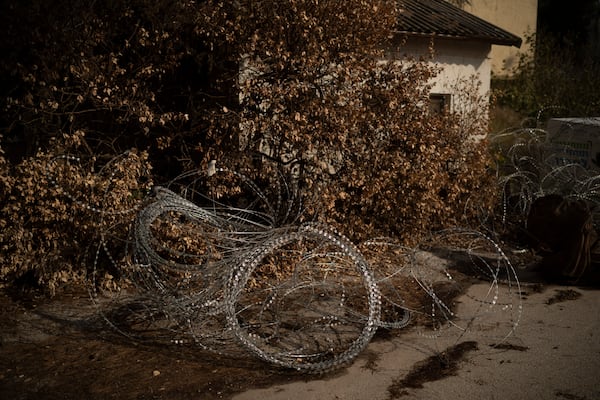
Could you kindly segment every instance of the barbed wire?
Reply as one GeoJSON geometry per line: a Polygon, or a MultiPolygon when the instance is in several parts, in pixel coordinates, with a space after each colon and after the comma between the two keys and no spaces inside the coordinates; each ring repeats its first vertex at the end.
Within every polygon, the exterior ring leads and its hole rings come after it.
{"type": "MultiPolygon", "coordinates": [[[[272,185],[265,190],[244,174],[212,163],[206,171],[190,171],[161,186],[156,186],[147,196],[118,213],[123,219],[104,227],[94,260],[90,293],[105,318],[113,327],[131,338],[159,340],[181,345],[192,344],[220,354],[231,354],[243,350],[274,365],[310,373],[320,373],[349,363],[368,345],[378,329],[402,329],[414,323],[422,328],[424,337],[437,337],[452,329],[459,337],[478,332],[492,314],[506,318],[509,327],[500,337],[505,338],[514,332],[521,314],[520,289],[515,271],[497,243],[479,232],[462,230],[446,231],[413,248],[405,247],[388,238],[373,239],[358,246],[330,226],[318,222],[299,223],[300,206],[297,185],[277,174],[272,185]],[[98,263],[100,251],[106,253],[113,266],[119,269],[134,290],[98,293],[101,270],[98,263]],[[467,269],[474,269],[480,283],[487,283],[481,293],[470,293],[467,269]],[[460,311],[457,298],[468,295],[478,307],[460,311]],[[126,238],[110,232],[117,224],[128,227],[126,238]],[[111,247],[116,243],[124,244],[122,251],[111,247]],[[439,244],[444,242],[446,254],[442,254],[439,244]],[[463,242],[463,247],[450,247],[463,242]]],[[[75,204],[103,215],[113,215],[115,210],[104,210],[100,205],[86,206],[82,198],[65,189],[75,204]]],[[[64,186],[69,180],[52,176],[51,183],[64,186]]],[[[59,157],[57,163],[80,162],[74,157],[59,157]]]]}
{"type": "MultiPolygon", "coordinates": [[[[554,140],[548,137],[547,131],[539,128],[518,128],[506,132],[493,138],[492,145],[508,141],[509,146],[501,152],[501,158],[499,168],[499,182],[503,195],[503,222],[507,219],[510,213],[522,216],[526,216],[535,200],[541,197],[554,194],[573,200],[584,200],[592,210],[597,210],[600,203],[600,175],[598,171],[598,167],[582,165],[583,160],[574,146],[564,141],[554,140]]],[[[593,214],[596,227],[600,222],[600,215],[596,211],[593,214]]]]}
{"type": "Polygon", "coordinates": [[[508,257],[496,242],[482,232],[466,229],[455,228],[432,233],[414,248],[402,246],[392,239],[381,238],[365,242],[363,246],[377,246],[379,250],[371,254],[368,259],[374,270],[383,298],[382,315],[388,313],[396,317],[382,326],[402,327],[405,322],[400,313],[392,311],[398,307],[408,310],[420,329],[421,335],[428,338],[449,337],[453,336],[457,342],[469,335],[493,339],[495,343],[500,343],[513,334],[520,322],[522,311],[521,286],[516,271],[508,257]],[[394,260],[403,260],[403,267],[394,266],[394,260]],[[462,306],[465,297],[469,299],[469,308],[462,306]],[[471,290],[476,285],[477,290],[471,290]]]}

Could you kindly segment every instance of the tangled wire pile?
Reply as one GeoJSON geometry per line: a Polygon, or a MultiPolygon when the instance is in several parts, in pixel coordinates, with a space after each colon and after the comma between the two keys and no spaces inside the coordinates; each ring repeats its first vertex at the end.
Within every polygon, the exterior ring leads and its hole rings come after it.
{"type": "MultiPolygon", "coordinates": [[[[498,326],[498,315],[507,317],[508,331],[501,334],[501,338],[511,334],[518,323],[521,311],[519,286],[514,269],[498,245],[482,234],[471,231],[449,231],[438,234],[418,248],[405,248],[387,238],[372,240],[358,246],[331,227],[317,222],[287,222],[297,216],[299,208],[293,182],[276,184],[268,193],[242,174],[213,166],[207,171],[196,171],[185,174],[163,186],[155,187],[136,209],[126,242],[125,262],[119,264],[110,243],[103,239],[102,248],[135,286],[135,295],[119,298],[106,316],[120,330],[133,337],[164,337],[176,344],[194,343],[208,350],[225,353],[234,348],[241,348],[274,365],[310,373],[318,373],[339,367],[353,360],[368,344],[378,329],[400,329],[415,321],[423,327],[425,336],[437,337],[449,331],[457,331],[460,338],[485,326],[498,326]],[[478,277],[491,283],[481,294],[469,291],[468,272],[457,268],[468,264],[477,269],[478,277]],[[461,293],[474,298],[477,307],[461,312],[455,301],[461,293]]],[[[63,157],[56,162],[74,161],[63,157]]],[[[99,301],[93,281],[95,301],[99,301]]]]}
{"type": "MultiPolygon", "coordinates": [[[[585,168],[568,155],[578,152],[568,144],[556,143],[548,139],[546,131],[542,129],[526,128],[519,128],[497,135],[493,140],[497,144],[507,140],[512,144],[503,152],[500,168],[500,185],[503,190],[504,200],[504,219],[508,212],[526,216],[533,202],[540,197],[553,194],[560,195],[568,199],[583,200],[589,204],[591,209],[596,209],[600,202],[600,176],[597,170],[585,168]]],[[[596,212],[595,219],[599,218],[596,212]]]]}
{"type": "Polygon", "coordinates": [[[497,144],[508,139],[509,145],[501,158],[500,181],[504,198],[503,221],[520,221],[525,240],[543,256],[544,273],[550,280],[569,283],[593,283],[599,280],[597,239],[600,226],[600,176],[597,163],[599,156],[591,157],[592,138],[576,134],[565,128],[558,134],[552,134],[540,129],[523,128],[510,131],[496,137],[497,144]]]}
{"type": "Polygon", "coordinates": [[[507,256],[494,240],[479,231],[456,228],[433,233],[415,248],[404,248],[390,239],[376,239],[365,242],[361,246],[375,272],[376,280],[382,294],[382,319],[380,326],[396,329],[395,323],[398,319],[398,309],[407,309],[424,337],[434,338],[445,337],[458,341],[470,335],[480,338],[486,336],[494,343],[500,343],[514,333],[519,323],[522,311],[521,288],[516,271],[507,256]],[[398,266],[398,254],[402,254],[403,266],[398,266]],[[471,300],[464,303],[458,299],[462,297],[471,300]]]}

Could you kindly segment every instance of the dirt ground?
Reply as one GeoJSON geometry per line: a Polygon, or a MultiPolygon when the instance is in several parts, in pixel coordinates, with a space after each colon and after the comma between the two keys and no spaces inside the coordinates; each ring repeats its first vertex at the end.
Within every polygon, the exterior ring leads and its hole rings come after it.
{"type": "MultiPolygon", "coordinates": [[[[321,385],[323,392],[315,398],[349,398],[332,394],[327,384],[347,386],[357,379],[352,377],[360,364],[361,375],[368,369],[373,380],[384,363],[379,349],[399,340],[398,334],[383,331],[374,338],[374,345],[367,348],[357,359],[354,366],[323,375],[303,375],[274,368],[241,352],[233,357],[221,356],[189,346],[134,341],[117,333],[101,318],[84,288],[69,292],[62,293],[51,300],[35,294],[20,292],[0,292],[0,398],[20,400],[33,399],[163,399],[228,399],[238,395],[242,398],[305,398],[301,391],[290,397],[277,397],[286,386],[321,385]]],[[[368,397],[390,399],[404,397],[426,384],[460,374],[463,368],[473,366],[467,360],[487,345],[473,341],[460,341],[418,360],[406,358],[406,369],[394,366],[396,378],[388,380],[379,396],[368,397]],[[403,372],[399,377],[396,368],[403,372]]],[[[559,288],[550,292],[543,284],[529,286],[527,296],[536,296],[536,307],[556,307],[566,302],[577,302],[582,292],[569,288],[559,288]]],[[[529,347],[525,345],[510,343],[502,350],[526,353],[529,347]]],[[[579,396],[562,398],[591,400],[591,397],[579,396]]],[[[600,297],[592,291],[596,303],[600,297]]],[[[356,399],[366,398],[356,392],[356,399]]]]}
{"type": "MultiPolygon", "coordinates": [[[[41,399],[225,399],[247,390],[294,382],[334,379],[345,373],[343,369],[322,375],[304,375],[274,368],[241,352],[236,356],[222,356],[193,347],[144,342],[130,339],[116,332],[98,315],[96,307],[84,290],[63,294],[52,299],[21,293],[0,293],[0,398],[18,400],[41,399]]],[[[399,391],[404,387],[416,387],[426,381],[453,374],[463,354],[474,349],[472,341],[449,350],[453,366],[441,366],[438,356],[420,364],[402,382],[396,382],[393,390],[399,391]]],[[[374,367],[378,356],[367,350],[360,358],[374,367]]],[[[373,341],[384,341],[390,339],[389,331],[382,331],[373,341]]]]}
{"type": "Polygon", "coordinates": [[[38,399],[223,399],[246,389],[305,378],[273,369],[240,353],[240,357],[229,358],[191,347],[142,342],[130,339],[114,331],[98,315],[96,307],[83,289],[73,293],[64,293],[49,301],[45,298],[25,295],[15,299],[15,293],[0,293],[0,398],[17,400],[38,399]]]}

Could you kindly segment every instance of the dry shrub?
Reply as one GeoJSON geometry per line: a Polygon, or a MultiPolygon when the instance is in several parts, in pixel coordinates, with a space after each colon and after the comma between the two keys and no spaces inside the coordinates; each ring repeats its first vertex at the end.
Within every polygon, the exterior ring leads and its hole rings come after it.
{"type": "MultiPolygon", "coordinates": [[[[105,174],[92,170],[93,162],[98,169],[98,160],[91,160],[86,169],[48,153],[42,152],[25,160],[14,167],[9,175],[5,168],[1,177],[4,188],[2,207],[0,211],[0,224],[3,228],[0,233],[0,282],[6,283],[19,282],[48,290],[52,294],[60,285],[83,279],[95,262],[107,272],[109,281],[116,272],[111,269],[111,262],[123,256],[124,243],[118,240],[126,237],[133,211],[140,201],[140,194],[146,192],[150,181],[142,178],[149,170],[145,154],[131,151],[105,169],[105,174]],[[106,254],[94,261],[102,241],[114,251],[109,261],[106,254]]],[[[83,139],[79,134],[66,139],[72,148],[83,139]]],[[[64,144],[54,146],[55,150],[66,150],[64,144]]]]}
{"type": "Polygon", "coordinates": [[[201,161],[204,153],[213,145],[226,147],[227,128],[212,134],[207,133],[214,118],[213,114],[231,101],[236,68],[231,66],[230,50],[224,45],[230,39],[214,13],[221,8],[216,2],[173,1],[151,1],[76,3],[62,0],[49,4],[40,0],[31,2],[7,1],[0,4],[0,24],[5,27],[5,34],[0,37],[0,48],[5,56],[0,62],[0,102],[3,112],[0,116],[0,124],[7,129],[2,145],[13,163],[34,156],[39,148],[46,149],[51,144],[49,139],[81,130],[85,132],[90,154],[116,153],[134,147],[148,151],[155,161],[155,171],[167,179],[201,161]]]}
{"type": "MultiPolygon", "coordinates": [[[[148,159],[153,159],[155,173],[165,180],[199,161],[211,141],[205,135],[217,97],[222,104],[224,79],[220,78],[227,60],[216,40],[227,40],[210,18],[212,2],[193,2],[149,1],[78,3],[60,0],[52,4],[36,0],[31,2],[7,1],[0,4],[0,23],[5,29],[0,41],[3,56],[0,62],[0,125],[3,131],[0,146],[6,153],[0,159],[1,232],[0,281],[9,284],[17,280],[53,291],[60,282],[77,279],[92,267],[101,241],[112,251],[117,265],[123,254],[126,221],[134,218],[132,214],[118,214],[138,202],[150,183],[148,159]],[[53,157],[68,153],[83,157],[81,167],[53,157]],[[46,179],[48,170],[65,190],[58,189],[46,179]],[[112,159],[127,149],[136,149],[117,159],[112,159]],[[117,214],[103,213],[98,210],[109,210],[117,214]]],[[[118,274],[104,253],[101,271],[109,278],[118,274]]]]}
{"type": "Polygon", "coordinates": [[[477,83],[467,80],[459,83],[466,105],[442,116],[430,115],[428,109],[429,81],[437,72],[423,60],[384,61],[384,46],[393,34],[391,30],[396,17],[396,1],[365,2],[351,1],[333,14],[330,9],[336,2],[299,1],[291,0],[283,2],[240,2],[241,36],[247,36],[240,49],[243,59],[240,81],[240,134],[241,148],[282,160],[296,159],[301,167],[301,184],[306,195],[304,203],[309,215],[316,216],[334,224],[343,232],[358,240],[377,235],[399,236],[404,243],[412,243],[429,230],[471,221],[493,201],[493,176],[488,172],[489,162],[485,141],[474,138],[485,136],[487,128],[487,101],[477,96],[477,83]],[[251,18],[257,14],[263,17],[256,22],[251,18]]]}
{"type": "MultiPolygon", "coordinates": [[[[428,82],[435,73],[424,61],[385,62],[383,49],[392,35],[398,7],[396,0],[349,0],[345,2],[309,0],[172,2],[139,0],[131,2],[5,2],[0,9],[0,21],[6,28],[0,47],[6,55],[0,62],[1,125],[7,129],[0,145],[7,153],[0,163],[2,244],[0,280],[8,283],[22,276],[53,290],[59,282],[81,276],[91,266],[81,267],[86,251],[94,257],[100,238],[113,252],[114,264],[120,263],[128,214],[105,215],[84,206],[115,211],[133,207],[153,179],[144,179],[152,161],[154,181],[163,182],[190,168],[205,168],[210,159],[235,160],[229,166],[253,167],[238,154],[263,154],[283,162],[295,159],[296,174],[304,199],[304,217],[325,219],[356,240],[382,234],[399,236],[404,243],[414,242],[427,230],[462,222],[489,206],[490,178],[484,142],[470,139],[482,133],[481,123],[464,124],[458,113],[435,117],[428,115],[428,82]],[[88,157],[80,170],[52,160],[67,151],[88,157]],[[46,181],[46,170],[60,178],[70,197],[46,181]],[[109,163],[112,156],[136,147],[116,164],[109,163]]],[[[260,185],[271,185],[274,168],[262,165],[257,177],[260,185]]],[[[117,274],[106,262],[107,277],[117,274]]]]}

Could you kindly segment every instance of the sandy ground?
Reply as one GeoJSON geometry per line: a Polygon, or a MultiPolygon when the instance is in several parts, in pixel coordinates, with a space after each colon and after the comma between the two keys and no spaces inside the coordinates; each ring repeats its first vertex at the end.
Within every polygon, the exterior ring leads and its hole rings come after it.
{"type": "MultiPolygon", "coordinates": [[[[377,335],[350,367],[324,375],[299,375],[289,371],[281,371],[250,358],[220,358],[188,348],[131,342],[111,333],[94,318],[94,308],[84,294],[65,295],[50,302],[41,298],[25,301],[3,294],[0,299],[0,399],[207,399],[232,398],[237,400],[252,399],[421,399],[550,399],[585,400],[600,399],[600,291],[577,287],[540,285],[524,288],[523,313],[515,333],[502,343],[497,334],[508,328],[501,316],[488,321],[487,328],[474,329],[471,334],[462,336],[450,331],[435,338],[426,337],[414,327],[398,333],[377,335]]],[[[460,298],[460,308],[478,307],[478,303],[468,296],[460,298]]],[[[485,285],[475,285],[469,289],[470,294],[490,289],[485,285]]]]}
{"type": "Polygon", "coordinates": [[[514,335],[501,344],[491,343],[483,332],[475,333],[468,338],[444,338],[428,339],[414,332],[387,340],[374,341],[365,353],[343,375],[328,379],[317,379],[244,392],[233,398],[237,400],[259,399],[264,400],[303,399],[360,399],[379,400],[400,398],[415,399],[548,399],[590,400],[600,398],[600,291],[569,287],[550,286],[540,293],[530,293],[525,297],[523,315],[514,335]],[[454,360],[448,360],[443,351],[459,346],[464,343],[471,344],[454,360]]]}

